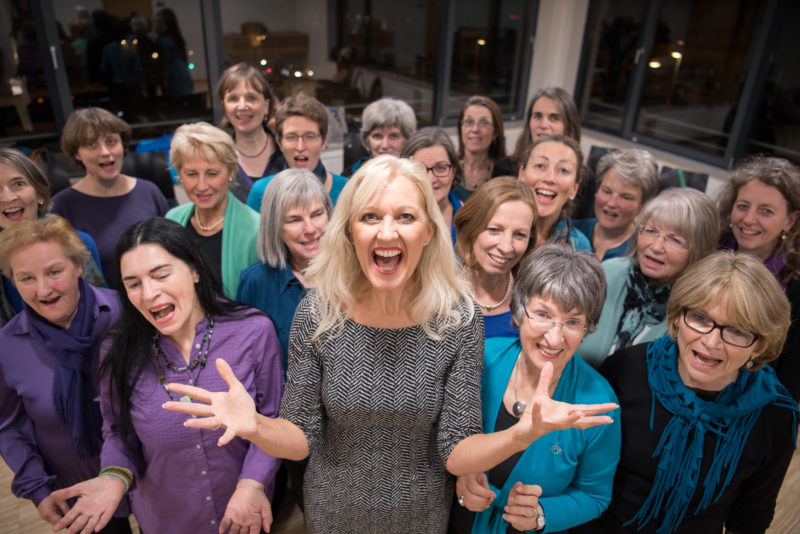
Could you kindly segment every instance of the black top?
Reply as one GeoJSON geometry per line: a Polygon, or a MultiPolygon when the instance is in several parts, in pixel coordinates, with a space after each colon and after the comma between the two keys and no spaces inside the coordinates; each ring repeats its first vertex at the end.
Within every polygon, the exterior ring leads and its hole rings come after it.
{"type": "MultiPolygon", "coordinates": [[[[706,477],[716,445],[716,434],[706,432],[698,487],[677,532],[683,534],[722,533],[723,524],[729,531],[739,534],[762,533],[768,528],[773,516],[776,498],[793,453],[793,419],[790,410],[770,405],[765,408],[752,430],[743,450],[736,472],[721,497],[695,516],[695,511],[702,496],[702,482],[706,477]]],[[[648,496],[656,471],[658,459],[651,457],[661,435],[672,415],[657,401],[654,408],[654,431],[650,430],[652,394],[648,384],[646,356],[647,343],[620,350],[607,359],[600,369],[617,394],[621,408],[622,447],[620,460],[614,482],[612,500],[608,509],[600,518],[572,531],[582,533],[611,533],[626,532],[655,533],[661,520],[652,520],[637,532],[635,525],[623,526],[637,512],[648,496]]]]}
{"type": "Polygon", "coordinates": [[[794,279],[787,284],[786,294],[791,305],[791,324],[780,357],[770,364],[775,369],[777,377],[787,388],[795,401],[800,401],[800,280],[794,279]]]}
{"type": "Polygon", "coordinates": [[[222,239],[223,233],[221,229],[217,233],[210,236],[201,236],[190,222],[186,226],[194,241],[201,250],[214,275],[221,287],[222,273],[221,275],[222,253],[222,239]]]}

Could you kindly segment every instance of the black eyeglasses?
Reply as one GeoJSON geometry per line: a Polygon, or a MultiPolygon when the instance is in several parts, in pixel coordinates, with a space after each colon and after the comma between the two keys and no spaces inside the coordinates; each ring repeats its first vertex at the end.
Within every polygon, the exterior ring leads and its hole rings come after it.
{"type": "Polygon", "coordinates": [[[434,176],[440,178],[444,178],[448,176],[451,170],[452,166],[451,164],[442,162],[440,162],[431,167],[425,167],[426,172],[432,172],[434,176]]]}
{"type": "Polygon", "coordinates": [[[703,334],[707,334],[716,329],[720,329],[721,338],[724,342],[736,347],[745,348],[752,346],[759,337],[758,334],[743,331],[729,325],[720,325],[708,317],[694,310],[684,308],[683,313],[684,323],[689,327],[699,333],[703,334]]]}

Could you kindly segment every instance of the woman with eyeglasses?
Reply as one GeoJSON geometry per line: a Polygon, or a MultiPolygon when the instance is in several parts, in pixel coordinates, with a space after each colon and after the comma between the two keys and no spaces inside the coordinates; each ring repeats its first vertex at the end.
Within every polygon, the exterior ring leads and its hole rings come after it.
{"type": "Polygon", "coordinates": [[[596,368],[612,353],[623,348],[657,339],[667,334],[666,307],[672,285],[685,269],[714,250],[718,239],[719,217],[713,200],[706,194],[691,188],[666,189],[650,201],[642,211],[637,221],[638,235],[626,257],[608,260],[602,263],[608,285],[608,292],[596,331],[585,338],[579,349],[581,357],[596,368]]]}
{"type": "MultiPolygon", "coordinates": [[[[321,161],[321,154],[328,142],[328,113],[324,105],[315,98],[301,94],[296,96],[286,98],[277,109],[275,115],[275,130],[278,137],[278,144],[289,168],[299,168],[306,169],[314,173],[324,186],[334,205],[347,181],[344,177],[327,171],[321,161]]],[[[259,214],[265,189],[274,175],[257,181],[253,186],[248,197],[247,204],[259,214]]]]}
{"type": "Polygon", "coordinates": [[[761,260],[783,287],[792,307],[792,322],[780,357],[771,363],[782,383],[787,386],[795,400],[800,400],[800,319],[800,224],[796,224],[800,216],[800,169],[786,159],[759,156],[745,161],[734,170],[727,185],[720,195],[719,205],[722,233],[720,248],[750,253],[761,260]]]}
{"type": "MultiPolygon", "coordinates": [[[[488,97],[475,95],[469,98],[464,105],[458,119],[459,140],[458,157],[464,172],[464,182],[453,190],[463,202],[480,186],[494,176],[499,176],[495,172],[495,161],[505,156],[505,142],[502,113],[496,103],[488,97]]],[[[509,167],[503,174],[508,176],[511,172],[509,167]]]]}
{"type": "MultiPolygon", "coordinates": [[[[616,403],[616,397],[608,382],[574,353],[585,334],[593,329],[602,308],[606,285],[600,263],[587,252],[576,252],[564,245],[550,244],[538,248],[523,260],[512,292],[511,309],[513,320],[519,329],[519,336],[511,338],[498,337],[486,340],[481,385],[481,401],[484,433],[500,432],[515,425],[532,407],[525,402],[538,389],[546,389],[554,400],[570,403],[616,403]]],[[[551,433],[536,440],[523,450],[488,471],[458,477],[456,488],[457,505],[451,511],[450,533],[500,534],[522,531],[563,531],[599,516],[608,505],[620,447],[619,410],[609,413],[613,420],[610,424],[584,429],[571,428],[551,433]]]]}
{"type": "Polygon", "coordinates": [[[462,206],[462,201],[454,191],[463,181],[463,171],[451,140],[444,130],[436,127],[427,127],[419,130],[412,135],[404,146],[401,156],[421,163],[425,168],[433,189],[434,196],[444,219],[450,230],[452,242],[455,247],[456,241],[456,228],[453,221],[455,214],[462,206]]]}
{"type": "Polygon", "coordinates": [[[753,255],[719,251],[692,265],[675,283],[666,308],[669,335],[613,354],[600,369],[616,392],[621,406],[622,447],[609,508],[599,519],[577,530],[580,534],[630,532],[668,534],[679,533],[764,533],[770,525],[782,480],[793,455],[798,419],[797,405],[766,363],[779,356],[789,324],[790,305],[773,275],[753,255]]]}

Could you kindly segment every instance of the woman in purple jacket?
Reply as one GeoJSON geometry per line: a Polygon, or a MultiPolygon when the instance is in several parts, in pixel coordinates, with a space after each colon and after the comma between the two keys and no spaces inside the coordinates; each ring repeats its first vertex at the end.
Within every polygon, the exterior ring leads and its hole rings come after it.
{"type": "MultiPolygon", "coordinates": [[[[11,489],[17,497],[30,499],[36,505],[41,518],[54,525],[68,508],[52,496],[53,491],[95,476],[100,469],[101,417],[91,373],[96,369],[98,348],[101,340],[121,313],[116,292],[92,286],[81,278],[82,266],[89,254],[81,239],[61,216],[24,220],[0,232],[0,269],[13,282],[23,301],[23,309],[0,330],[0,344],[3,348],[3,356],[0,360],[0,454],[15,474],[11,489]]],[[[127,502],[123,501],[103,532],[110,533],[130,533],[127,502]]]]}

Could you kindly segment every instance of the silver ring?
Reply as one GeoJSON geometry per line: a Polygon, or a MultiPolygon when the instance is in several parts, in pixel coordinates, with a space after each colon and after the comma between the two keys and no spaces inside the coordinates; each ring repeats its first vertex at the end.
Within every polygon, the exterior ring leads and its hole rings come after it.
{"type": "Polygon", "coordinates": [[[459,496],[457,501],[460,506],[465,507],[464,499],[464,495],[460,495],[462,496],[459,496]]]}
{"type": "Polygon", "coordinates": [[[218,424],[213,430],[217,430],[222,427],[221,419],[219,415],[214,416],[216,417],[218,424]]]}

